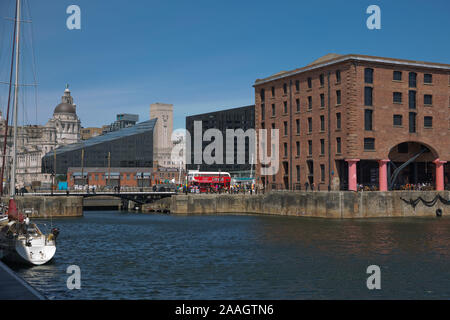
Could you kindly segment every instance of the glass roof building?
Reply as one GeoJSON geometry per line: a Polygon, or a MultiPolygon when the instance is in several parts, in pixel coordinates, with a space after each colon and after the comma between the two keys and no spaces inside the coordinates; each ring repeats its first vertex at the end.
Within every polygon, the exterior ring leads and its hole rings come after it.
{"type": "Polygon", "coordinates": [[[155,126],[157,119],[155,118],[120,130],[111,132],[77,143],[64,146],[56,149],[46,154],[42,159],[42,173],[53,173],[55,164],[56,164],[56,174],[66,174],[69,167],[109,167],[147,167],[153,167],[153,135],[155,126]],[[110,160],[107,158],[110,152],[110,160]]]}

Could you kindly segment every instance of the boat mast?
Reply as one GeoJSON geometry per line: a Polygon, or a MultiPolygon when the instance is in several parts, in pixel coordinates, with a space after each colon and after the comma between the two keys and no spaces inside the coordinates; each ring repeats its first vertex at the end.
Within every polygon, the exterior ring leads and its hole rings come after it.
{"type": "Polygon", "coordinates": [[[21,4],[21,0],[16,0],[17,11],[16,20],[16,46],[15,69],[15,85],[14,108],[14,114],[13,137],[13,162],[11,175],[10,196],[15,197],[16,172],[17,160],[17,129],[18,107],[19,72],[20,34],[21,4]]]}
{"type": "Polygon", "coordinates": [[[3,196],[3,184],[5,168],[5,164],[7,148],[7,143],[8,129],[9,121],[10,107],[11,97],[12,83],[14,68],[15,45],[16,41],[15,37],[15,33],[17,21],[17,5],[16,7],[16,11],[15,15],[13,35],[12,44],[11,63],[10,68],[9,89],[8,94],[7,115],[6,113],[5,128],[2,158],[2,164],[0,176],[0,196],[3,196]]]}

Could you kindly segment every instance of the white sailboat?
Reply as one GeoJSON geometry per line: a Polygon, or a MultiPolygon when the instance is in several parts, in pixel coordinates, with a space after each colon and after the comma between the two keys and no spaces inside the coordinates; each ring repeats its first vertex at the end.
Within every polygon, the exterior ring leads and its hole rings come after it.
{"type": "MultiPolygon", "coordinates": [[[[21,0],[16,0],[15,33],[15,46],[13,46],[13,57],[15,53],[15,72],[14,105],[13,148],[13,162],[11,174],[10,193],[10,198],[8,208],[5,214],[0,215],[0,258],[14,262],[32,265],[41,265],[46,263],[54,257],[56,250],[56,239],[59,233],[58,229],[52,229],[50,234],[46,235],[41,232],[36,224],[30,222],[29,218],[18,211],[15,199],[16,195],[16,190],[15,186],[16,182],[17,140],[17,128],[19,76],[20,29],[21,15],[21,0]]],[[[11,71],[10,87],[12,83],[12,73],[11,71]]]]}

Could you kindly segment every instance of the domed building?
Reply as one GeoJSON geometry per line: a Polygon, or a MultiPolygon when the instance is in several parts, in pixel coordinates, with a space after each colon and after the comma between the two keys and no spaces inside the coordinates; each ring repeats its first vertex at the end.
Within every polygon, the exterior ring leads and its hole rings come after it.
{"type": "MultiPolygon", "coordinates": [[[[80,141],[81,122],[76,113],[76,106],[73,102],[73,98],[67,85],[60,103],[55,108],[52,117],[45,126],[39,125],[29,125],[18,127],[17,152],[17,185],[19,188],[23,186],[28,187],[33,186],[47,188],[51,185],[52,179],[51,174],[46,173],[42,173],[42,157],[56,148],[69,144],[76,143],[80,141]]],[[[7,157],[5,172],[5,180],[9,180],[9,169],[12,164],[12,126],[8,128],[7,157]]],[[[0,115],[0,141],[4,140],[5,121],[0,115]]],[[[4,187],[9,187],[6,183],[4,187]]],[[[0,150],[1,157],[2,150],[0,150]]]]}
{"type": "Polygon", "coordinates": [[[81,135],[81,126],[80,121],[76,113],[76,106],[73,102],[73,98],[69,89],[67,85],[61,100],[61,103],[56,106],[54,110],[53,117],[49,121],[45,127],[54,127],[56,130],[56,142],[58,147],[62,145],[76,143],[80,141],[81,135]]]}

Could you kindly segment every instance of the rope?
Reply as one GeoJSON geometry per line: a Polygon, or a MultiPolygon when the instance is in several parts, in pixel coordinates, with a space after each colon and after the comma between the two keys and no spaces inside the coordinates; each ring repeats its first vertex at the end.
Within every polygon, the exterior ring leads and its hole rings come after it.
{"type": "Polygon", "coordinates": [[[413,200],[411,199],[407,200],[401,197],[399,198],[402,200],[406,203],[411,205],[414,209],[420,201],[426,206],[428,207],[432,207],[436,204],[438,200],[443,204],[446,205],[450,205],[450,200],[447,200],[440,195],[437,195],[433,200],[429,201],[426,200],[421,197],[416,198],[418,199],[413,200]]]}

